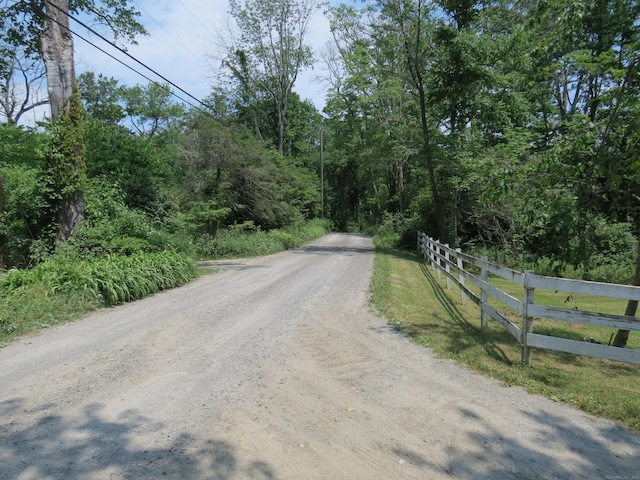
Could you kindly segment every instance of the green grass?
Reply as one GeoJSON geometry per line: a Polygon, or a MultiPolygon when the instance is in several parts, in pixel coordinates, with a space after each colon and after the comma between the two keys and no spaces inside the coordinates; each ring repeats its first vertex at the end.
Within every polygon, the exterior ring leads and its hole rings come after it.
{"type": "Polygon", "coordinates": [[[15,338],[49,326],[77,318],[96,308],[139,299],[162,290],[179,286],[193,279],[197,272],[195,263],[185,256],[172,251],[151,253],[143,252],[129,256],[115,255],[84,260],[63,256],[53,256],[33,270],[12,270],[0,280],[0,343],[5,343],[15,338]]]}
{"type": "MultiPolygon", "coordinates": [[[[470,300],[461,306],[459,289],[453,287],[447,291],[444,275],[440,278],[418,255],[378,246],[375,262],[375,268],[371,286],[373,303],[398,329],[406,333],[417,343],[431,348],[441,356],[454,359],[469,368],[497,379],[507,385],[519,385],[532,393],[544,395],[554,400],[570,404],[589,413],[615,420],[640,432],[640,366],[538,349],[533,350],[533,365],[528,367],[521,363],[521,349],[518,343],[502,326],[490,320],[488,330],[481,329],[479,308],[470,300]]],[[[569,308],[604,310],[614,313],[624,313],[625,302],[569,295],[554,292],[536,291],[536,301],[569,308]]],[[[549,321],[537,321],[534,330],[538,333],[547,333],[574,339],[593,338],[607,344],[613,329],[569,324],[549,321]]],[[[509,286],[500,279],[490,279],[492,285],[511,290],[515,297],[522,297],[517,287],[509,286]]],[[[628,347],[640,349],[640,333],[632,332],[628,347]]]]}
{"type": "Polygon", "coordinates": [[[99,307],[100,303],[94,298],[90,298],[77,292],[68,291],[51,294],[49,287],[41,283],[36,283],[25,287],[11,294],[0,294],[0,347],[17,338],[54,325],[74,320],[99,307]]]}
{"type": "MultiPolygon", "coordinates": [[[[53,325],[75,320],[97,308],[135,300],[165,289],[172,288],[188,282],[199,274],[211,274],[212,270],[197,273],[194,261],[185,255],[169,251],[140,251],[128,254],[112,254],[94,257],[76,253],[72,249],[68,252],[54,255],[34,270],[16,270],[5,273],[0,271],[0,346],[22,336],[53,325]]],[[[215,242],[208,244],[213,250],[208,252],[207,258],[254,256],[269,254],[295,247],[325,234],[329,229],[328,221],[316,220],[282,230],[264,231],[244,231],[241,227],[224,233],[215,242]]]]}

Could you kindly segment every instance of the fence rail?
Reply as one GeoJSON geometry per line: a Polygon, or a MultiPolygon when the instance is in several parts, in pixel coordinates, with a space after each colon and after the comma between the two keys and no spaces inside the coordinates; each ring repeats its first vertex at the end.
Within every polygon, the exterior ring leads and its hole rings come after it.
{"type": "Polygon", "coordinates": [[[469,299],[479,306],[481,313],[481,326],[486,329],[490,317],[502,325],[522,345],[522,362],[531,365],[531,348],[538,348],[613,360],[640,365],[640,351],[534,333],[534,320],[541,318],[627,330],[640,331],[640,318],[557,307],[535,303],[535,290],[539,289],[629,300],[640,300],[640,287],[566,279],[537,275],[532,271],[519,272],[490,262],[486,257],[479,258],[471,256],[429,237],[424,233],[418,232],[418,248],[436,271],[438,276],[445,275],[447,289],[451,288],[452,281],[459,289],[462,303],[469,299]],[[522,298],[517,298],[489,284],[489,273],[521,286],[522,298]],[[516,323],[488,303],[490,296],[519,314],[520,324],[516,323]],[[480,290],[480,296],[474,293],[467,285],[473,284],[480,290]],[[479,276],[469,270],[470,265],[481,271],[479,276]]]}

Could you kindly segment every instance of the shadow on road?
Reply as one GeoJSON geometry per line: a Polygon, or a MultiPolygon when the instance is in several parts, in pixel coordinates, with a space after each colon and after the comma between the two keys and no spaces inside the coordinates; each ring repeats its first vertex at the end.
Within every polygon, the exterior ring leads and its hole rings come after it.
{"type": "Polygon", "coordinates": [[[361,247],[349,247],[327,246],[310,245],[292,250],[292,253],[303,254],[333,255],[335,254],[350,255],[358,254],[373,253],[373,248],[361,247]]]}
{"type": "MultiPolygon", "coordinates": [[[[561,417],[539,410],[534,412],[521,410],[522,415],[539,424],[539,429],[522,433],[528,438],[539,439],[539,448],[533,448],[516,437],[506,437],[485,422],[478,430],[478,420],[472,412],[466,412],[459,409],[463,416],[468,416],[473,425],[466,434],[468,438],[461,445],[474,445],[471,449],[461,448],[454,444],[449,446],[447,461],[443,464],[436,464],[430,460],[428,452],[416,452],[399,449],[394,451],[400,458],[433,471],[439,470],[453,478],[483,480],[542,479],[597,479],[608,480],[619,479],[636,480],[640,478],[640,458],[630,453],[620,456],[617,446],[624,445],[629,453],[640,451],[640,440],[630,432],[617,427],[602,427],[595,431],[587,425],[583,428],[561,417]]],[[[463,436],[466,429],[463,423],[455,427],[463,436]]]]}
{"type": "MultiPolygon", "coordinates": [[[[537,439],[539,443],[533,447],[516,437],[505,437],[485,421],[478,430],[478,420],[473,418],[467,419],[475,425],[467,431],[468,440],[474,445],[471,449],[462,449],[453,444],[449,448],[449,459],[446,465],[441,465],[449,475],[455,478],[482,480],[510,480],[514,478],[531,479],[543,478],[550,479],[599,479],[608,480],[619,479],[636,480],[640,478],[640,457],[628,453],[640,451],[640,438],[618,427],[601,427],[595,430],[586,424],[582,427],[562,417],[541,410],[529,411],[519,410],[531,430],[522,430],[523,438],[537,439]],[[626,455],[619,451],[621,444],[625,447],[626,455]],[[534,427],[530,427],[532,420],[534,427]]],[[[463,433],[465,429],[464,424],[458,426],[463,433]]],[[[429,463],[428,457],[424,462],[429,463]]]]}
{"type": "Polygon", "coordinates": [[[117,421],[107,420],[103,405],[93,404],[86,407],[81,418],[71,420],[63,415],[46,413],[53,405],[40,405],[32,414],[34,421],[30,425],[17,427],[9,423],[13,412],[23,412],[28,409],[20,399],[0,403],[0,470],[1,479],[24,478],[32,479],[49,478],[71,480],[80,478],[183,479],[199,479],[222,480],[233,478],[276,479],[270,465],[260,461],[241,463],[234,452],[234,447],[226,442],[209,440],[202,443],[189,434],[169,431],[162,423],[147,418],[134,410],[122,412],[117,421]],[[144,435],[144,444],[137,440],[144,435]]]}

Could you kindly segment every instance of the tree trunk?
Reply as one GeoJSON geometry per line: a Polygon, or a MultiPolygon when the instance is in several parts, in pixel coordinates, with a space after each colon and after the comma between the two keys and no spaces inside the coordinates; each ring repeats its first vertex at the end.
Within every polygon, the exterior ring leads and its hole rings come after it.
{"type": "Polygon", "coordinates": [[[427,83],[424,78],[427,73],[426,69],[425,53],[428,49],[425,40],[426,36],[423,35],[424,21],[427,16],[427,2],[419,0],[415,6],[417,16],[412,20],[407,20],[402,11],[398,11],[398,19],[403,45],[406,66],[416,90],[420,107],[420,118],[422,130],[422,143],[420,154],[427,167],[429,182],[435,214],[438,240],[444,243],[448,243],[446,226],[445,210],[438,186],[431,142],[431,136],[427,108],[427,83]],[[411,26],[411,21],[415,22],[415,28],[411,26]]]}
{"type": "Polygon", "coordinates": [[[49,0],[45,3],[46,13],[45,27],[41,40],[43,59],[45,64],[52,121],[56,122],[62,114],[68,114],[69,103],[74,87],[75,77],[73,56],[74,52],[72,35],[69,29],[68,0],[49,0]]]}
{"type": "MultiPolygon", "coordinates": [[[[7,265],[6,250],[6,236],[4,231],[0,231],[0,269],[5,269],[7,265]]],[[[0,173],[0,219],[4,214],[5,203],[4,200],[4,178],[2,173],[0,173]]]]}
{"type": "Polygon", "coordinates": [[[280,154],[284,155],[284,139],[286,124],[286,111],[287,107],[288,95],[284,94],[282,99],[276,99],[277,108],[278,122],[277,126],[278,128],[278,150],[280,154]]]}
{"type": "Polygon", "coordinates": [[[423,129],[423,143],[421,151],[427,166],[429,181],[436,218],[438,240],[443,243],[448,243],[446,231],[445,212],[444,206],[440,196],[435,171],[434,159],[432,155],[429,128],[427,117],[426,96],[422,82],[418,86],[420,104],[422,131],[423,129]]]}
{"type": "Polygon", "coordinates": [[[78,224],[84,217],[84,204],[82,186],[85,170],[84,157],[83,110],[79,95],[75,94],[77,90],[74,69],[74,52],[73,41],[69,26],[67,0],[49,0],[45,3],[47,16],[41,42],[42,53],[46,71],[51,116],[55,129],[55,138],[53,148],[49,156],[49,166],[56,174],[61,192],[61,198],[58,214],[58,227],[57,242],[62,243],[72,236],[78,224]]]}
{"type": "MultiPolygon", "coordinates": [[[[614,339],[612,345],[616,347],[625,348],[627,344],[630,333],[630,330],[619,329],[616,334],[614,339]]],[[[640,287],[640,233],[639,233],[636,257],[636,269],[633,284],[640,287]]],[[[629,316],[632,317],[636,315],[638,306],[638,300],[629,300],[626,307],[625,316],[629,316]]]]}

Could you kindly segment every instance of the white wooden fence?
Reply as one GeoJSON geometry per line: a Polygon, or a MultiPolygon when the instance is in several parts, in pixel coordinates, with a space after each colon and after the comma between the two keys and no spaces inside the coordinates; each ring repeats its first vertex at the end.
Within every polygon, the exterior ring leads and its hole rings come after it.
{"type": "Polygon", "coordinates": [[[630,300],[640,300],[640,287],[564,279],[537,275],[532,271],[519,272],[489,262],[486,257],[478,258],[465,254],[459,249],[454,249],[418,232],[418,248],[424,256],[437,271],[438,275],[445,274],[447,290],[453,281],[459,288],[463,305],[468,297],[481,308],[481,326],[486,329],[489,316],[507,329],[514,338],[522,345],[522,362],[531,365],[531,347],[540,348],[636,364],[640,364],[640,351],[538,334],[534,333],[533,327],[535,318],[541,318],[636,331],[640,331],[640,318],[548,306],[535,303],[535,289],[541,289],[630,300]],[[488,279],[489,273],[520,285],[522,289],[522,299],[518,299],[489,284],[488,279]],[[488,303],[489,295],[518,313],[521,319],[521,324],[514,323],[488,303]],[[480,288],[481,293],[479,297],[465,285],[466,280],[480,288]],[[472,265],[480,269],[480,276],[475,275],[467,269],[472,265]]]}

